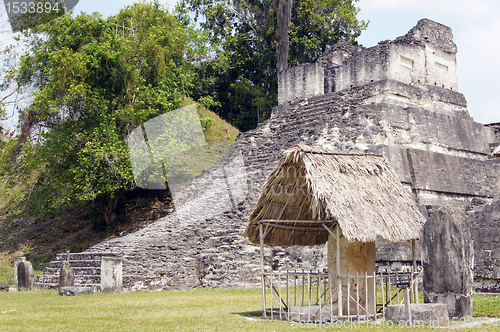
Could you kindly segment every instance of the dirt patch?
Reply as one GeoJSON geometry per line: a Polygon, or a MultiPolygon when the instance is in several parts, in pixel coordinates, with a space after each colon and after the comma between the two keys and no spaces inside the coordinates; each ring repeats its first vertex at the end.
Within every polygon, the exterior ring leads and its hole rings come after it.
{"type": "Polygon", "coordinates": [[[69,250],[73,252],[81,252],[100,242],[139,230],[170,213],[174,210],[170,193],[165,190],[147,190],[137,189],[124,194],[122,209],[111,225],[100,225],[97,205],[91,204],[83,208],[62,211],[49,217],[11,217],[0,220],[0,253],[6,257],[25,256],[38,268],[46,266],[48,262],[54,259],[56,254],[69,250]]]}

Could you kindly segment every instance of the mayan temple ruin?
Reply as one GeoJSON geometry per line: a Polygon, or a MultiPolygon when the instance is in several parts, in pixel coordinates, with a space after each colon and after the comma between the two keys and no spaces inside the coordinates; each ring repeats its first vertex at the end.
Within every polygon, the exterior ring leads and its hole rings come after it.
{"type": "MultiPolygon", "coordinates": [[[[500,204],[494,198],[500,191],[498,180],[498,160],[492,156],[493,149],[499,145],[500,139],[495,133],[496,125],[487,126],[475,122],[468,113],[466,99],[458,90],[456,56],[457,50],[450,27],[423,18],[407,34],[392,41],[384,41],[373,47],[354,46],[343,41],[331,46],[316,63],[299,65],[282,71],[279,76],[279,105],[273,108],[272,117],[253,130],[241,133],[229,151],[213,168],[196,178],[184,190],[187,197],[175,212],[139,231],[101,243],[80,254],[70,254],[70,260],[92,261],[109,254],[123,257],[123,288],[130,291],[141,290],[179,289],[197,287],[260,287],[260,265],[259,247],[242,236],[251,213],[262,190],[263,183],[286,149],[295,144],[304,144],[345,151],[357,151],[382,155],[391,165],[405,188],[412,193],[424,217],[441,206],[453,206],[469,214],[475,239],[475,277],[485,291],[500,290],[499,222],[495,212],[500,210],[500,204]],[[203,213],[214,206],[213,197],[220,197],[218,193],[199,193],[200,184],[212,181],[217,173],[236,159],[241,157],[245,186],[240,200],[231,195],[231,207],[214,215],[203,213]]],[[[316,247],[265,247],[266,268],[326,269],[327,265],[326,246],[316,247]]],[[[380,239],[377,243],[377,266],[392,266],[412,261],[410,243],[390,244],[380,239]]],[[[54,283],[58,262],[53,262],[39,281],[39,285],[54,283]]],[[[79,276],[75,270],[75,283],[95,281],[97,276],[79,276]]],[[[81,266],[101,266],[91,262],[81,266]]]]}

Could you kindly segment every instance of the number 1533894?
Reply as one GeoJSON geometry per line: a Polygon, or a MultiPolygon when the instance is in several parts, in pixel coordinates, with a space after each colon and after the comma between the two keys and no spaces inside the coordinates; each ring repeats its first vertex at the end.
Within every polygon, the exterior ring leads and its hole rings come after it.
{"type": "Polygon", "coordinates": [[[60,10],[58,2],[53,3],[49,1],[43,2],[30,2],[26,1],[14,2],[5,2],[5,6],[7,14],[24,14],[29,13],[34,14],[36,13],[41,14],[43,13],[48,14],[52,12],[59,13],[60,10]]]}

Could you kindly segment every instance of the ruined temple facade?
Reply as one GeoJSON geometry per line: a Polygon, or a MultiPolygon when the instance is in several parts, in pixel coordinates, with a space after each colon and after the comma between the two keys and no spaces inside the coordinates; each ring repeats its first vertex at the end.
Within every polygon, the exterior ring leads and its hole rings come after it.
{"type": "MultiPolygon", "coordinates": [[[[123,256],[124,288],[128,290],[204,287],[258,287],[260,282],[259,249],[242,236],[250,214],[262,190],[263,183],[286,149],[297,143],[322,146],[347,151],[355,150],[382,154],[391,163],[404,186],[413,193],[424,215],[438,206],[454,206],[473,214],[487,206],[499,192],[498,163],[491,156],[492,148],[498,145],[494,129],[475,122],[469,115],[465,97],[459,92],[456,71],[456,47],[450,28],[424,18],[404,36],[366,48],[341,41],[328,49],[317,63],[301,65],[283,70],[279,76],[279,105],[273,108],[272,117],[253,130],[241,134],[221,161],[186,187],[186,197],[196,196],[201,183],[218,170],[231,155],[241,154],[244,163],[249,191],[245,198],[230,210],[211,217],[196,213],[179,217],[174,213],[137,232],[101,243],[91,248],[89,252],[113,252],[123,256]]],[[[327,265],[326,246],[311,247],[265,247],[266,269],[325,269],[327,265]]],[[[377,240],[377,262],[382,265],[411,261],[411,246],[407,244],[389,244],[377,240]]],[[[206,199],[186,201],[183,209],[190,211],[209,210],[212,204],[206,199]]],[[[492,244],[486,240],[480,254],[487,253],[492,244]]],[[[490,271],[480,266],[486,263],[475,261],[479,271],[490,271]]],[[[500,258],[492,258],[498,273],[500,258]]],[[[500,278],[499,274],[484,272],[485,276],[500,278]]],[[[495,223],[491,223],[492,229],[499,230],[495,223]]]]}
{"type": "MultiPolygon", "coordinates": [[[[468,112],[465,98],[458,90],[456,71],[456,59],[457,47],[453,41],[451,29],[433,21],[423,19],[404,36],[392,41],[381,42],[375,47],[365,48],[340,42],[329,49],[317,63],[290,68],[280,74],[279,105],[275,112],[293,112],[301,106],[313,103],[321,96],[364,89],[368,90],[362,103],[355,108],[345,105],[341,106],[343,120],[325,121],[318,131],[315,143],[346,149],[381,152],[397,171],[401,181],[414,193],[419,204],[425,206],[452,204],[464,208],[476,199],[489,201],[499,191],[496,163],[491,157],[491,144],[497,140],[492,129],[473,121],[468,112]]],[[[325,103],[326,108],[333,108],[325,103]]]]}
{"type": "MultiPolygon", "coordinates": [[[[455,206],[471,214],[476,236],[476,279],[500,279],[500,256],[495,254],[500,238],[498,222],[491,217],[495,205],[491,206],[492,199],[500,193],[498,161],[491,156],[493,148],[498,146],[498,125],[485,126],[475,122],[469,115],[465,98],[458,90],[456,63],[457,48],[450,28],[427,19],[423,19],[405,35],[393,41],[384,41],[371,48],[351,45],[342,41],[330,48],[317,63],[300,65],[283,71],[279,78],[279,106],[274,113],[293,113],[304,107],[322,104],[324,108],[332,110],[311,137],[315,144],[336,147],[343,150],[355,149],[383,154],[396,170],[401,181],[414,195],[423,212],[429,212],[438,206],[455,206]],[[354,106],[339,100],[338,106],[328,102],[327,97],[345,93],[360,93],[364,95],[363,101],[354,106]],[[488,229],[486,237],[483,226],[488,229]]],[[[409,245],[390,245],[380,241],[377,245],[377,259],[378,263],[411,261],[409,245]]],[[[495,281],[495,287],[500,290],[500,282],[495,281]]]]}

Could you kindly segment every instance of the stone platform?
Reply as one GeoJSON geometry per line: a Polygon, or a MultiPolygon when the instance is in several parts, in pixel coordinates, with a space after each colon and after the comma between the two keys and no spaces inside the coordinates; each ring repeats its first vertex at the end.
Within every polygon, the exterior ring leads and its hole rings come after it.
{"type": "Polygon", "coordinates": [[[45,267],[43,275],[39,275],[35,284],[35,288],[50,289],[57,289],[59,284],[59,277],[60,271],[63,261],[67,260],[73,269],[74,277],[74,282],[76,287],[85,287],[93,289],[94,292],[100,292],[101,274],[101,261],[103,257],[111,257],[116,258],[121,257],[121,254],[114,252],[86,252],[82,253],[63,253],[56,255],[56,260],[49,263],[49,267],[45,267]]]}
{"type": "MultiPolygon", "coordinates": [[[[423,322],[426,326],[430,325],[435,326],[440,326],[447,323],[449,321],[449,317],[447,308],[447,304],[410,304],[411,320],[413,322],[423,322]]],[[[404,303],[399,305],[389,305],[386,310],[385,315],[386,319],[390,320],[395,323],[403,322],[406,321],[405,314],[405,307],[404,303]]]]}

